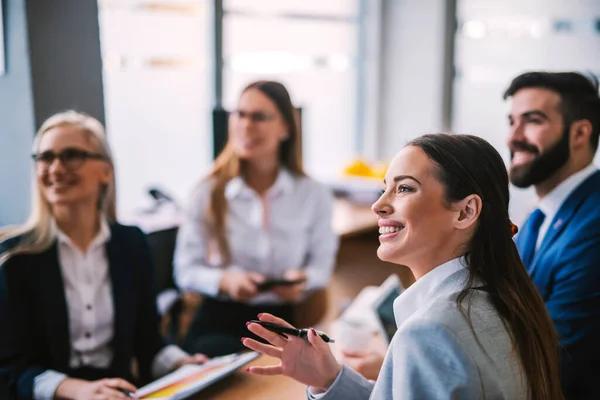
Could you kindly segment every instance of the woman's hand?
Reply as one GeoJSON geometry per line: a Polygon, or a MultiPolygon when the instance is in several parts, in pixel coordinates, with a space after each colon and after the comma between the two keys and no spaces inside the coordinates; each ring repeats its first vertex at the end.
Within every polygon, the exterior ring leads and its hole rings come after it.
{"type": "MultiPolygon", "coordinates": [[[[255,323],[251,323],[247,325],[250,331],[268,341],[273,345],[264,344],[248,338],[243,338],[242,342],[246,347],[272,357],[280,358],[280,365],[275,365],[262,367],[256,366],[248,368],[248,372],[259,375],[284,375],[302,383],[324,391],[328,389],[335,380],[342,367],[336,360],[329,347],[316,333],[312,328],[309,332],[307,340],[290,336],[286,338],[270,331],[255,323]]],[[[292,327],[289,323],[270,314],[259,314],[259,320],[286,326],[292,327]]]]}
{"type": "Polygon", "coordinates": [[[96,381],[88,381],[77,379],[67,378],[59,385],[55,393],[55,399],[61,399],[84,400],[109,400],[126,399],[131,398],[117,389],[121,389],[133,393],[138,389],[130,383],[120,378],[104,379],[96,381]]]}
{"type": "Polygon", "coordinates": [[[241,302],[250,300],[253,297],[258,293],[257,284],[265,281],[265,277],[258,273],[250,271],[230,270],[224,272],[220,282],[220,291],[226,293],[235,301],[241,302]]]}
{"type": "Polygon", "coordinates": [[[190,355],[183,358],[176,363],[174,367],[174,370],[178,369],[185,365],[192,364],[202,364],[207,361],[208,361],[209,358],[203,354],[193,354],[195,355],[190,355]]]}
{"type": "Polygon", "coordinates": [[[284,273],[284,278],[288,280],[302,280],[303,282],[294,285],[288,286],[282,286],[274,287],[272,290],[276,295],[286,302],[294,303],[299,301],[304,291],[305,285],[306,275],[304,271],[300,270],[289,270],[284,273]]]}

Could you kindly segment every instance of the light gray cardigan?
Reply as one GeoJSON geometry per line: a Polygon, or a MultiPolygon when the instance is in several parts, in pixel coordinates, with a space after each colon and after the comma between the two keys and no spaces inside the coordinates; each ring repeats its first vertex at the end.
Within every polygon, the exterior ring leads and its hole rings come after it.
{"type": "Polygon", "coordinates": [[[356,400],[377,399],[410,400],[462,399],[515,400],[527,398],[527,387],[523,370],[513,347],[508,333],[486,293],[474,290],[470,310],[471,320],[476,336],[457,306],[456,300],[468,277],[468,270],[461,265],[464,259],[455,259],[431,271],[403,293],[393,304],[398,330],[390,345],[377,381],[373,383],[345,366],[330,389],[323,395],[314,396],[307,393],[309,399],[316,398],[323,400],[356,400]]]}

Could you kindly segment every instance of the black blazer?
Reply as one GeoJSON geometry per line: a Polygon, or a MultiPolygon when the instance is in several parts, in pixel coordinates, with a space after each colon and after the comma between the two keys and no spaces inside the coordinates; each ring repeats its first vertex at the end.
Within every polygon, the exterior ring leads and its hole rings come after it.
{"type": "MultiPolygon", "coordinates": [[[[34,378],[48,369],[68,373],[71,347],[69,321],[63,282],[56,243],[43,253],[13,256],[0,267],[0,381],[8,381],[11,395],[21,399],[32,399],[34,378]]],[[[156,297],[150,253],[144,234],[137,228],[114,224],[110,226],[112,236],[106,246],[113,295],[114,313],[114,334],[112,346],[114,356],[110,371],[117,377],[132,380],[131,366],[134,359],[138,362],[139,383],[145,383],[151,380],[151,363],[164,344],[159,331],[159,318],[156,306],[156,297]]],[[[0,244],[6,249],[15,244],[16,240],[0,244]]]]}

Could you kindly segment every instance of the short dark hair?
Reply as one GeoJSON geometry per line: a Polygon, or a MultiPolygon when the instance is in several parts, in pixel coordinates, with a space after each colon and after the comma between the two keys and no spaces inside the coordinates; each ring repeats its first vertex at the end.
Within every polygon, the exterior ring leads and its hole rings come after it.
{"type": "Polygon", "coordinates": [[[528,88],[544,88],[558,93],[561,100],[561,110],[565,127],[578,120],[589,120],[592,126],[592,132],[590,140],[593,151],[597,150],[600,134],[600,97],[598,92],[599,86],[598,78],[592,74],[588,76],[574,72],[528,72],[515,77],[504,94],[504,100],[512,96],[521,89],[528,88]]]}

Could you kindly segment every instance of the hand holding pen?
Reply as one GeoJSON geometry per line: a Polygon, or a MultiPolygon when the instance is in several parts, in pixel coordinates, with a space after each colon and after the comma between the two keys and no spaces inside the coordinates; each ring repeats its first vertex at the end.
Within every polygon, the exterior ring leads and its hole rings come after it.
{"type": "MultiPolygon", "coordinates": [[[[270,314],[265,313],[258,316],[259,323],[250,322],[246,325],[250,331],[271,344],[265,344],[249,338],[243,338],[242,342],[246,347],[271,357],[277,358],[281,361],[278,365],[262,366],[253,366],[248,369],[249,373],[261,375],[284,375],[304,384],[326,391],[340,372],[342,367],[335,358],[324,338],[320,336],[314,329],[298,330],[285,321],[270,314]],[[280,332],[276,333],[264,326],[264,324],[273,324],[289,329],[288,333],[280,332]],[[298,335],[302,330],[306,333],[298,335]],[[306,339],[301,337],[306,334],[306,339]]],[[[329,339],[326,334],[321,334],[329,339]]],[[[272,325],[267,327],[273,329],[272,325]]]]}
{"type": "MultiPolygon", "coordinates": [[[[264,322],[259,320],[253,320],[249,323],[255,323],[260,325],[270,331],[278,334],[283,337],[294,336],[304,339],[308,339],[308,336],[310,329],[298,329],[276,324],[268,322],[264,322]]],[[[315,331],[320,338],[327,343],[334,343],[335,341],[324,333],[319,331],[315,331]]]]}

